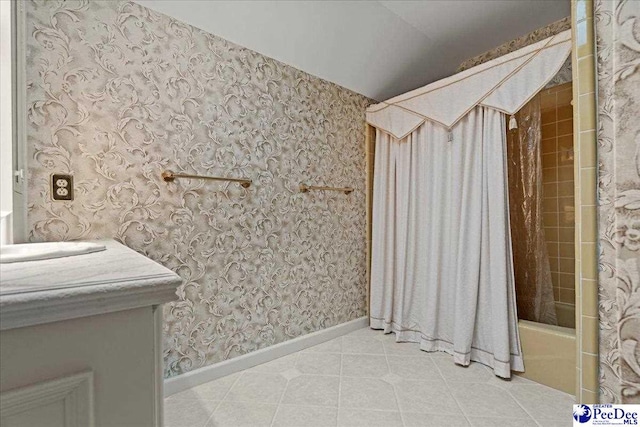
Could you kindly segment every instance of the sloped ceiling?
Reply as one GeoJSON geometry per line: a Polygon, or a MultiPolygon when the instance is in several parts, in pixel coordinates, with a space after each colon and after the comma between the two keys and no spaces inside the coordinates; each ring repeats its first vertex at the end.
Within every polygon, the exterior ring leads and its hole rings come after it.
{"type": "Polygon", "coordinates": [[[429,83],[453,73],[462,61],[570,14],[570,0],[440,0],[418,1],[212,1],[190,0],[135,0],[140,4],[178,19],[268,56],[377,100],[383,100],[429,83]]]}

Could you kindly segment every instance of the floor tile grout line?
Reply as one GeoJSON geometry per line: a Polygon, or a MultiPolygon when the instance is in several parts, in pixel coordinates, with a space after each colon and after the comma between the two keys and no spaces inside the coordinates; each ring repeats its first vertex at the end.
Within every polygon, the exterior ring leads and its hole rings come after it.
{"type": "Polygon", "coordinates": [[[469,419],[466,413],[462,408],[458,400],[453,393],[451,388],[449,382],[436,362],[432,361],[436,368],[439,374],[443,380],[447,391],[453,399],[461,414],[469,426],[473,425],[472,424],[469,419]]]}
{"type": "MultiPolygon", "coordinates": [[[[400,353],[396,354],[392,353],[396,343],[383,339],[385,335],[375,338],[371,336],[356,337],[381,343],[383,353],[348,353],[343,350],[346,335],[340,337],[340,352],[310,352],[302,350],[293,353],[291,361],[295,370],[302,354],[313,354],[317,356],[324,354],[332,354],[340,356],[339,372],[337,376],[339,381],[337,406],[308,404],[304,405],[283,403],[291,379],[285,377],[286,383],[281,395],[275,405],[275,410],[270,419],[270,426],[273,426],[280,409],[286,406],[298,407],[331,408],[337,409],[336,418],[336,425],[340,422],[340,408],[344,409],[341,404],[343,380],[353,378],[381,380],[392,386],[396,403],[397,409],[383,409],[351,408],[355,410],[376,411],[389,413],[398,412],[402,426],[406,425],[405,417],[407,413],[416,411],[400,411],[399,397],[396,382],[383,380],[381,375],[377,377],[363,376],[349,376],[344,373],[344,355],[353,357],[356,361],[363,356],[384,356],[387,368],[386,375],[391,373],[390,357],[398,357],[393,360],[397,363],[406,363],[400,358],[409,357],[419,358],[423,360],[427,357],[435,367],[435,372],[439,374],[439,379],[421,379],[399,377],[404,381],[416,383],[439,383],[435,387],[442,387],[449,393],[459,410],[462,418],[471,425],[469,417],[462,408],[461,401],[453,392],[453,385],[458,389],[466,384],[479,384],[500,390],[508,395],[524,413],[529,418],[505,417],[506,412],[498,412],[493,416],[500,419],[508,419],[531,420],[536,425],[542,427],[545,421],[537,419],[524,405],[529,402],[526,393],[518,398],[513,392],[520,390],[526,390],[531,387],[541,387],[541,392],[556,392],[560,395],[567,395],[575,401],[575,397],[536,382],[528,380],[522,383],[510,384],[504,387],[500,384],[496,384],[489,379],[485,380],[476,379],[472,376],[469,382],[463,374],[461,378],[453,374],[454,380],[444,375],[447,366],[442,362],[437,361],[442,357],[435,357],[430,353],[421,352],[414,354],[400,353]],[[460,381],[455,381],[456,377],[460,381]]],[[[213,409],[204,422],[203,426],[208,425],[214,418],[216,413],[224,402],[259,403],[251,400],[242,400],[230,399],[231,392],[236,385],[252,369],[251,368],[240,371],[220,400],[215,404],[213,409]]],[[[166,398],[176,401],[213,401],[195,394],[194,398],[178,399],[166,398]]],[[[303,376],[336,378],[336,375],[299,373],[303,376]]],[[[284,377],[283,373],[291,369],[290,364],[285,364],[286,370],[282,372],[255,372],[259,374],[278,374],[284,377]]],[[[491,375],[494,371],[488,366],[474,362],[491,375]]],[[[446,414],[432,411],[431,415],[454,416],[454,414],[446,414]]],[[[560,415],[557,420],[565,420],[560,415]]],[[[413,364],[410,360],[406,360],[408,364],[413,364]]],[[[483,418],[491,418],[489,415],[483,418]]],[[[264,421],[270,418],[265,417],[264,421]]],[[[557,411],[559,416],[561,411],[557,411]]]]}
{"type": "Polygon", "coordinates": [[[340,357],[340,365],[339,378],[338,397],[336,417],[336,426],[340,426],[340,414],[342,390],[343,367],[343,358],[344,354],[342,353],[344,342],[344,337],[345,336],[341,337],[340,346],[341,350],[340,357]]]}
{"type": "MultiPolygon", "coordinates": [[[[276,405],[276,409],[271,419],[270,426],[273,427],[274,424],[283,400],[289,385],[291,379],[285,378],[287,382],[283,391],[276,405]]],[[[297,364],[300,358],[300,350],[294,353],[293,369],[297,369],[297,364]]],[[[277,373],[283,377],[282,372],[277,373]]]]}
{"type": "MultiPolygon", "coordinates": [[[[395,384],[390,384],[393,390],[394,395],[401,423],[403,427],[407,426],[406,425],[404,419],[403,412],[401,409],[397,392],[395,384]]],[[[391,374],[391,366],[389,362],[386,346],[385,348],[384,343],[382,343],[383,348],[384,352],[385,358],[387,365],[388,374],[391,374]]]]}
{"type": "Polygon", "coordinates": [[[206,427],[209,422],[213,417],[218,408],[221,406],[222,402],[224,402],[231,390],[236,384],[243,375],[244,375],[245,371],[243,370],[233,382],[218,403],[207,419],[203,424],[204,425],[201,426],[206,427]]]}
{"type": "Polygon", "coordinates": [[[512,394],[510,390],[505,390],[509,395],[516,403],[535,423],[539,425],[538,420],[535,419],[531,414],[521,403],[517,398],[517,397],[512,394]]]}
{"type": "MultiPolygon", "coordinates": [[[[289,385],[290,379],[286,378],[285,378],[287,382],[278,401],[276,405],[276,409],[272,416],[271,421],[269,425],[273,427],[275,420],[280,408],[283,399],[285,395],[289,385]]],[[[297,362],[297,357],[296,360],[294,364],[294,368],[296,368],[297,362]]],[[[281,372],[280,375],[282,376],[281,372]]]]}
{"type": "MultiPolygon", "coordinates": [[[[508,393],[512,398],[527,414],[530,418],[534,420],[534,421],[537,425],[541,426],[541,421],[543,420],[539,420],[530,413],[524,406],[517,397],[512,393],[510,389],[505,391],[509,392],[508,393]]],[[[549,386],[544,386],[547,387],[549,386]]]]}

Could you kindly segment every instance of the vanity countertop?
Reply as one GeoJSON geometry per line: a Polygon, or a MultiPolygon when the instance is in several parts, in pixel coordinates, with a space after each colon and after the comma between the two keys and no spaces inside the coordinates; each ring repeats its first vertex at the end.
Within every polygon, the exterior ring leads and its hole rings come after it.
{"type": "Polygon", "coordinates": [[[97,241],[105,246],[107,250],[76,256],[35,261],[0,264],[0,330],[52,322],[165,303],[176,299],[176,288],[183,282],[177,274],[114,240],[97,241]]]}

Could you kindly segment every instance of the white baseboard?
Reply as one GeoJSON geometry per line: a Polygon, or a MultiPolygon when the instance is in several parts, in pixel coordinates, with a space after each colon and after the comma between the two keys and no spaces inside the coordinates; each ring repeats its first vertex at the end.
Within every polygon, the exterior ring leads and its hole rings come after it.
{"type": "Polygon", "coordinates": [[[165,379],[164,384],[164,396],[166,397],[190,388],[255,366],[319,344],[368,326],[369,322],[368,317],[362,317],[357,319],[305,335],[218,363],[194,370],[178,376],[165,379]]]}

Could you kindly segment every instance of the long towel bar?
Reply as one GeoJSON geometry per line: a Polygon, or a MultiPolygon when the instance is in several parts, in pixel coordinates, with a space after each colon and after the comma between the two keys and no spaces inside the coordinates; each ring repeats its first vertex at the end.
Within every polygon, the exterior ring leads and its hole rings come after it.
{"type": "Polygon", "coordinates": [[[220,177],[206,176],[187,174],[180,174],[167,170],[162,173],[162,178],[167,182],[173,182],[177,178],[183,178],[200,179],[220,181],[224,181],[237,182],[244,188],[248,188],[251,184],[252,180],[244,178],[234,178],[220,177]]]}

